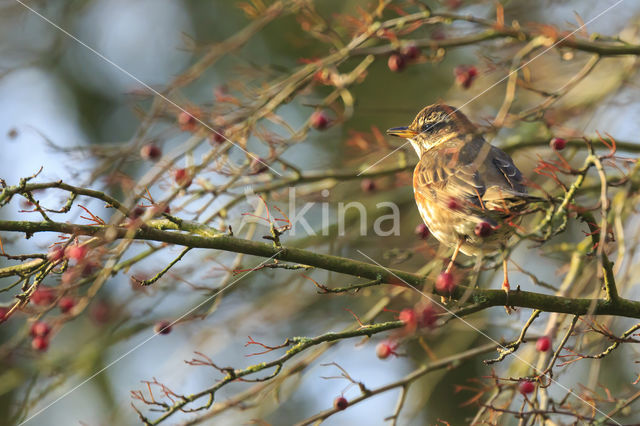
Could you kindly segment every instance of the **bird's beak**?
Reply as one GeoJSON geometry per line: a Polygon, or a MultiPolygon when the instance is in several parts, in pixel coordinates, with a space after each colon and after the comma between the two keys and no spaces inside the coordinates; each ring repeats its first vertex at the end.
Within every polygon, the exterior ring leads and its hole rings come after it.
{"type": "Polygon", "coordinates": [[[395,127],[387,130],[386,133],[391,136],[399,137],[404,138],[412,138],[418,133],[413,130],[407,127],[395,127]]]}

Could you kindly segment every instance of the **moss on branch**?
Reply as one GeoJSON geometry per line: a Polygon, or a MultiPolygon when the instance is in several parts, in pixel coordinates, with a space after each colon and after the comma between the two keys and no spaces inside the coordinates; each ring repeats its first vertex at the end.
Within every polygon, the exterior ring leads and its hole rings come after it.
{"type": "MultiPolygon", "coordinates": [[[[422,288],[426,278],[419,275],[355,260],[291,247],[276,248],[271,244],[241,239],[223,234],[209,237],[180,232],[177,224],[166,220],[156,220],[134,231],[132,239],[139,240],[162,242],[186,247],[219,250],[268,258],[273,257],[279,260],[297,263],[344,274],[374,280],[379,279],[385,283],[422,288]]],[[[513,290],[508,294],[508,305],[516,307],[538,309],[548,312],[567,313],[577,315],[607,315],[640,318],[640,302],[622,298],[611,300],[562,297],[527,291],[513,290]]],[[[115,238],[126,238],[129,230],[123,227],[79,225],[55,222],[0,221],[0,231],[24,232],[28,235],[40,232],[54,232],[101,237],[110,227],[115,238]]],[[[507,304],[507,295],[503,290],[481,289],[474,289],[469,300],[474,304],[474,311],[507,304]]],[[[467,287],[459,286],[452,295],[455,300],[466,296],[467,287]]]]}

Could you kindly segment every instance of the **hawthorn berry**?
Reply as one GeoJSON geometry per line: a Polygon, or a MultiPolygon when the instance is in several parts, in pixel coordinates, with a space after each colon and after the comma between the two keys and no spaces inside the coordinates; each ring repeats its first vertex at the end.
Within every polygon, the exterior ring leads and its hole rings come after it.
{"type": "Polygon", "coordinates": [[[55,291],[48,287],[40,287],[34,291],[30,298],[30,299],[34,304],[39,306],[50,305],[55,299],[55,291]]]}
{"type": "Polygon", "coordinates": [[[438,318],[436,310],[433,305],[430,304],[426,306],[420,312],[419,316],[418,323],[420,327],[430,327],[434,326],[438,318]]]}
{"type": "Polygon", "coordinates": [[[466,89],[470,88],[470,87],[478,74],[477,68],[474,66],[460,65],[462,66],[457,66],[454,70],[454,72],[456,83],[466,89]]]}
{"type": "Polygon", "coordinates": [[[387,358],[394,353],[394,349],[393,345],[389,342],[380,342],[376,347],[376,354],[379,359],[385,359],[387,358]]]}
{"type": "Polygon", "coordinates": [[[221,144],[221,143],[225,142],[226,138],[224,134],[224,130],[220,129],[218,129],[212,133],[210,137],[211,141],[217,144],[221,144]]]}
{"type": "Polygon", "coordinates": [[[325,112],[321,111],[314,111],[310,118],[310,126],[317,130],[323,130],[327,128],[330,122],[328,117],[325,112]]]}
{"type": "Polygon", "coordinates": [[[550,147],[554,150],[558,151],[562,150],[566,147],[567,141],[564,139],[555,137],[551,139],[550,143],[550,147]]]}
{"type": "Polygon", "coordinates": [[[177,120],[181,130],[186,131],[194,131],[197,126],[197,120],[195,114],[184,111],[182,111],[178,116],[177,120]]]}
{"type": "Polygon", "coordinates": [[[417,323],[417,318],[416,314],[414,310],[410,308],[404,308],[399,314],[398,319],[404,323],[406,327],[415,327],[417,323]]]}
{"type": "Polygon", "coordinates": [[[422,224],[417,225],[414,232],[420,239],[426,239],[429,237],[430,233],[429,229],[424,223],[420,223],[422,224]]]}
{"type": "Polygon", "coordinates": [[[488,236],[492,233],[493,230],[491,226],[488,222],[485,221],[477,223],[474,230],[475,235],[479,237],[484,238],[488,236]]]}
{"type": "Polygon", "coordinates": [[[535,385],[532,381],[526,380],[521,380],[518,386],[520,394],[521,393],[524,395],[531,394],[535,389],[535,385]]]}
{"type": "Polygon", "coordinates": [[[349,404],[346,398],[342,397],[337,397],[334,401],[334,409],[339,410],[343,410],[347,408],[349,404]]]}
{"type": "Polygon", "coordinates": [[[172,329],[171,323],[169,321],[163,320],[162,321],[158,321],[154,326],[154,332],[157,334],[161,334],[165,335],[170,333],[172,329]]]}
{"type": "Polygon", "coordinates": [[[73,297],[69,296],[64,296],[59,300],[58,305],[59,308],[62,313],[66,313],[70,311],[75,305],[75,300],[73,297]]]}
{"type": "Polygon", "coordinates": [[[401,72],[406,66],[406,61],[405,56],[399,53],[394,53],[389,56],[388,63],[388,67],[391,71],[396,72],[401,72]]]}
{"type": "Polygon", "coordinates": [[[140,156],[145,160],[156,161],[161,158],[162,154],[162,150],[158,146],[153,143],[149,143],[144,145],[143,145],[140,151],[140,156]]]}
{"type": "Polygon", "coordinates": [[[52,263],[56,263],[64,258],[64,250],[63,248],[59,246],[55,246],[48,252],[47,256],[48,260],[52,263]]]}
{"type": "Polygon", "coordinates": [[[548,351],[551,346],[551,340],[548,336],[544,336],[539,338],[536,342],[536,349],[541,352],[545,352],[548,351]]]}
{"type": "Polygon", "coordinates": [[[49,345],[49,340],[45,337],[41,336],[37,336],[35,337],[34,337],[31,343],[32,348],[38,351],[45,351],[47,350],[49,345]]]}
{"type": "Polygon", "coordinates": [[[363,192],[371,192],[376,190],[376,186],[375,181],[374,181],[370,179],[363,179],[361,182],[361,188],[363,192]]]}
{"type": "Polygon", "coordinates": [[[403,49],[403,51],[404,57],[409,60],[413,60],[417,58],[420,54],[420,50],[415,44],[411,44],[407,46],[403,49]]]}
{"type": "Polygon", "coordinates": [[[75,244],[68,246],[65,250],[65,256],[70,259],[77,261],[82,261],[88,252],[88,248],[86,245],[75,244]]]}
{"type": "Polygon", "coordinates": [[[144,214],[146,210],[144,207],[140,206],[137,206],[131,210],[129,216],[132,219],[136,219],[144,215],[144,214]]]}
{"type": "Polygon", "coordinates": [[[51,330],[51,326],[47,323],[43,321],[37,321],[32,324],[30,331],[31,336],[36,337],[45,337],[49,334],[51,330]]]}
{"type": "Polygon", "coordinates": [[[453,275],[449,272],[441,272],[438,276],[435,284],[436,290],[440,293],[451,293],[455,289],[456,285],[453,275]]]}
{"type": "Polygon", "coordinates": [[[186,169],[182,168],[173,171],[173,176],[174,180],[180,187],[184,187],[185,188],[191,185],[192,181],[192,179],[191,175],[186,169]]]}

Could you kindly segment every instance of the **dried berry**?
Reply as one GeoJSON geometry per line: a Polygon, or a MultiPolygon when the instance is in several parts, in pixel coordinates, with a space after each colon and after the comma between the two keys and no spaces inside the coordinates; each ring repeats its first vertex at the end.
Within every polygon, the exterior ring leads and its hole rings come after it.
{"type": "Polygon", "coordinates": [[[406,61],[405,56],[399,53],[394,53],[392,54],[391,54],[388,60],[388,67],[391,71],[396,72],[401,72],[406,66],[406,61]]]}
{"type": "Polygon", "coordinates": [[[154,332],[157,334],[161,334],[165,335],[170,333],[172,329],[172,324],[168,321],[164,320],[162,321],[158,321],[154,326],[154,332]]]}
{"type": "Polygon", "coordinates": [[[349,404],[346,398],[342,397],[337,397],[334,401],[334,409],[339,410],[343,410],[347,408],[349,404]]]}
{"type": "Polygon", "coordinates": [[[145,160],[156,161],[161,158],[162,152],[160,148],[156,145],[152,143],[148,143],[143,146],[140,151],[140,156],[145,160]]]}

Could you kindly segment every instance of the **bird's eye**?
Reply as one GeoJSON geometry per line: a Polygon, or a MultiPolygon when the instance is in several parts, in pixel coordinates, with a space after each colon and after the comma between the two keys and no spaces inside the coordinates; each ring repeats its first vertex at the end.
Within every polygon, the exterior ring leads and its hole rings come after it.
{"type": "Polygon", "coordinates": [[[441,121],[437,122],[427,122],[422,125],[421,130],[422,133],[432,133],[437,131],[445,127],[448,123],[445,121],[441,121]]]}

